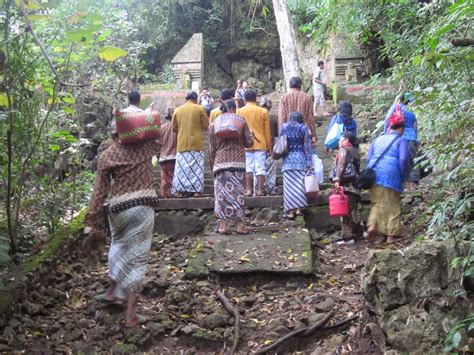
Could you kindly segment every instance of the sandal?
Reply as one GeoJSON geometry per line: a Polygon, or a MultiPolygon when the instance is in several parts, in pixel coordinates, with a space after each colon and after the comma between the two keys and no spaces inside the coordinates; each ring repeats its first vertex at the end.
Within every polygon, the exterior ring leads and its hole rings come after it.
{"type": "Polygon", "coordinates": [[[150,320],[146,317],[142,315],[136,314],[136,323],[135,321],[132,323],[127,324],[127,319],[125,322],[125,327],[128,328],[133,328],[137,326],[145,323],[149,321],[150,320]]]}
{"type": "Polygon", "coordinates": [[[107,305],[116,305],[123,306],[123,304],[124,300],[119,300],[121,299],[116,298],[113,300],[106,298],[106,294],[104,293],[95,296],[95,300],[100,303],[107,305]]]}
{"type": "Polygon", "coordinates": [[[295,215],[293,214],[289,215],[291,214],[285,214],[284,217],[286,219],[293,220],[295,219],[295,215]]]}
{"type": "Polygon", "coordinates": [[[246,235],[250,234],[250,231],[247,229],[243,230],[236,230],[236,233],[240,235],[246,235]]]}

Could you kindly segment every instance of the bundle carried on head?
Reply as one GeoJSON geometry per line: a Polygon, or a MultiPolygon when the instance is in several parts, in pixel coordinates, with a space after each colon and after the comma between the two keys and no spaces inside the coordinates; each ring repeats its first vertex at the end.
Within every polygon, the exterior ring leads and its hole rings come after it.
{"type": "Polygon", "coordinates": [[[160,116],[158,112],[149,110],[142,112],[125,112],[121,111],[115,113],[115,117],[119,139],[121,144],[131,144],[140,142],[151,139],[156,139],[159,137],[160,127],[160,116]]]}

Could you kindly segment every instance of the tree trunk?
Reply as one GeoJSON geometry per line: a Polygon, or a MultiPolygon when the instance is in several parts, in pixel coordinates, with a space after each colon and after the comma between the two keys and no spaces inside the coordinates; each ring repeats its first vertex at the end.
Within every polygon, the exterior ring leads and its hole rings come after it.
{"type": "Polygon", "coordinates": [[[289,81],[292,76],[299,76],[299,69],[294,28],[290,19],[290,15],[286,4],[286,0],[272,0],[276,19],[280,42],[280,48],[282,59],[283,73],[286,86],[288,90],[289,81]]]}

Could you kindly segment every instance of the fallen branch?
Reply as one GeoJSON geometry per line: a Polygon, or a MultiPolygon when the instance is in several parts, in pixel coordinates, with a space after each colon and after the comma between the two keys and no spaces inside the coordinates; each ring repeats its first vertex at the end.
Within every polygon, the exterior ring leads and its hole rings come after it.
{"type": "Polygon", "coordinates": [[[260,350],[255,353],[256,355],[260,354],[264,354],[276,348],[288,340],[305,332],[309,328],[305,327],[294,331],[290,333],[289,333],[276,341],[269,346],[260,350]]]}
{"type": "Polygon", "coordinates": [[[311,335],[317,330],[324,326],[334,314],[334,312],[332,311],[330,312],[329,312],[318,322],[307,328],[307,330],[303,333],[302,337],[307,337],[311,335]]]}
{"type": "Polygon", "coordinates": [[[329,320],[333,316],[334,312],[330,311],[332,312],[327,313],[325,317],[318,322],[309,327],[302,328],[294,331],[284,336],[273,343],[267,347],[260,350],[254,354],[264,354],[272,350],[277,348],[285,342],[292,338],[300,335],[304,337],[310,336],[317,330],[324,326],[329,320]]]}
{"type": "Polygon", "coordinates": [[[463,47],[474,46],[474,38],[454,38],[452,39],[451,40],[451,44],[456,47],[463,47]]]}
{"type": "Polygon", "coordinates": [[[233,306],[224,294],[223,291],[218,291],[217,294],[218,299],[221,301],[224,307],[229,314],[234,317],[234,342],[231,350],[231,354],[234,354],[237,349],[240,337],[240,315],[238,309],[234,307],[233,306]]]}
{"type": "Polygon", "coordinates": [[[360,317],[357,315],[355,316],[354,316],[336,323],[325,327],[321,328],[322,331],[331,330],[342,326],[353,321],[358,319],[360,317]]]}

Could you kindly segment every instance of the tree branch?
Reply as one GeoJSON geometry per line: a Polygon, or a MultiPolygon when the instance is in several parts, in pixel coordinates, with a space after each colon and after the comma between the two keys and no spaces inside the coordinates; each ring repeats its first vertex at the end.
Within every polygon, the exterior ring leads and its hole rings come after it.
{"type": "Polygon", "coordinates": [[[240,335],[240,315],[238,309],[232,306],[232,305],[223,292],[218,291],[217,294],[218,299],[223,303],[224,307],[229,314],[234,317],[234,342],[231,350],[231,354],[234,354],[237,349],[239,341],[240,335]]]}
{"type": "Polygon", "coordinates": [[[23,0],[20,0],[20,5],[22,13],[26,26],[31,34],[34,40],[39,47],[44,56],[53,72],[53,73],[57,80],[60,86],[79,87],[86,87],[91,85],[89,84],[76,84],[66,83],[61,80],[60,76],[55,67],[52,61],[49,57],[44,47],[39,39],[36,35],[31,25],[25,5],[23,0]]]}
{"type": "Polygon", "coordinates": [[[453,46],[458,47],[463,47],[474,46],[474,38],[454,38],[450,41],[453,46]]]}

